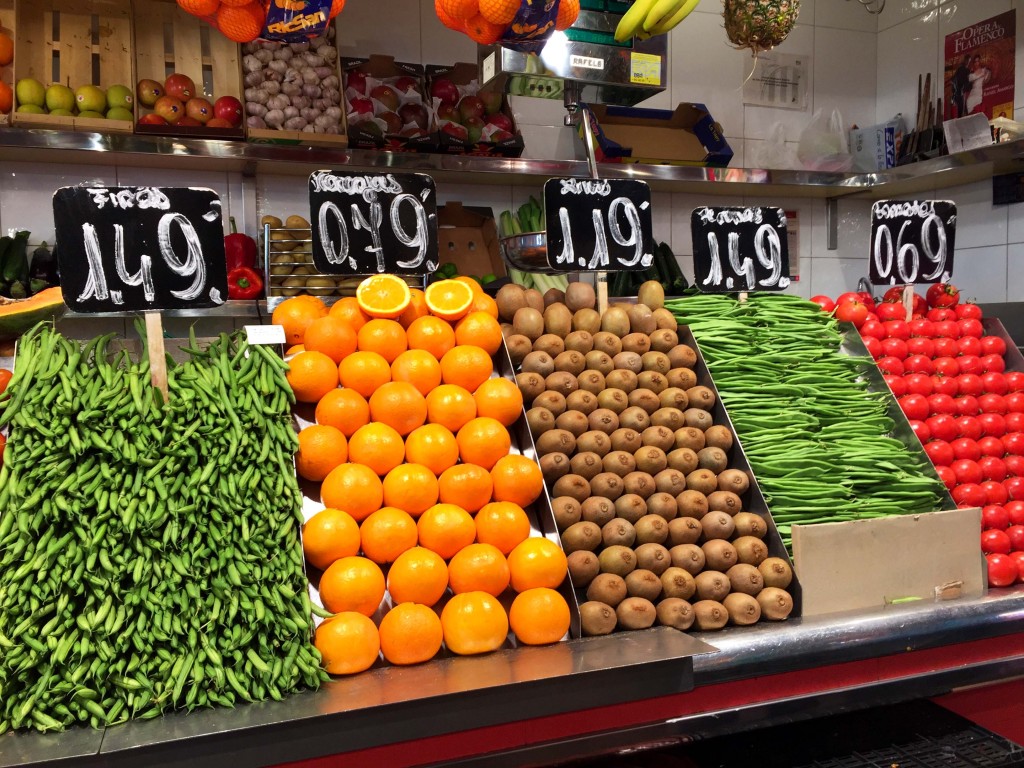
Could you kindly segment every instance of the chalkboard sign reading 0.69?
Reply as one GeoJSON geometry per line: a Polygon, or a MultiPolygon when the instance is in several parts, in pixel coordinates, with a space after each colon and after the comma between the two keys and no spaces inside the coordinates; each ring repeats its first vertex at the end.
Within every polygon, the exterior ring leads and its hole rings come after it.
{"type": "Polygon", "coordinates": [[[376,273],[421,274],[433,273],[438,267],[436,196],[433,178],[424,174],[376,174],[338,173],[324,170],[311,173],[309,184],[314,265],[321,274],[372,274],[376,273]]]}
{"type": "Polygon", "coordinates": [[[876,202],[872,208],[871,253],[869,264],[870,283],[877,285],[897,285],[949,282],[952,276],[957,206],[952,201],[904,201],[886,200],[876,202]]]}
{"type": "Polygon", "coordinates": [[[696,287],[703,292],[742,292],[760,290],[782,290],[790,285],[787,229],[785,213],[780,207],[700,207],[693,211],[691,217],[691,229],[696,287]]]}
{"type": "Polygon", "coordinates": [[[119,187],[64,187],[55,192],[53,202],[59,270],[65,302],[75,312],[131,311],[211,307],[222,304],[228,294],[220,199],[214,190],[195,188],[119,187]]]}

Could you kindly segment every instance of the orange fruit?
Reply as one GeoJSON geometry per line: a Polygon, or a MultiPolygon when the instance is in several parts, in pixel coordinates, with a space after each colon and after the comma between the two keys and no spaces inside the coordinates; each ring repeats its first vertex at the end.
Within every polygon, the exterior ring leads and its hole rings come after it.
{"type": "Polygon", "coordinates": [[[560,0],[555,26],[556,30],[564,30],[569,28],[577,20],[580,10],[580,0],[560,0]]]}
{"type": "Polygon", "coordinates": [[[409,326],[417,319],[429,315],[429,310],[426,304],[424,292],[420,289],[416,288],[410,288],[410,303],[398,318],[401,325],[408,330],[409,326]]]}
{"type": "Polygon", "coordinates": [[[490,22],[497,25],[509,26],[520,9],[520,0],[480,0],[479,6],[481,15],[490,22]]]}
{"type": "Polygon", "coordinates": [[[388,425],[404,436],[426,423],[427,409],[425,398],[413,384],[403,381],[391,381],[380,386],[369,398],[370,415],[373,421],[388,425]]]}
{"type": "Polygon", "coordinates": [[[478,465],[459,463],[445,470],[438,479],[439,496],[440,502],[455,504],[472,513],[479,510],[490,502],[493,488],[491,474],[478,465]]]}
{"type": "Polygon", "coordinates": [[[13,57],[13,41],[11,37],[4,33],[0,32],[0,66],[6,66],[12,63],[13,57]]]}
{"type": "Polygon", "coordinates": [[[393,382],[410,382],[424,397],[441,383],[441,370],[440,365],[436,358],[427,351],[419,349],[409,349],[398,356],[391,366],[391,378],[393,382]]]}
{"type": "Polygon", "coordinates": [[[281,325],[284,329],[287,343],[293,345],[302,344],[306,329],[313,321],[327,314],[327,308],[318,298],[307,296],[296,296],[285,300],[275,308],[272,314],[272,324],[281,325]]]}
{"type": "Polygon", "coordinates": [[[315,411],[315,418],[318,424],[334,427],[342,432],[346,438],[350,438],[354,432],[369,421],[369,405],[363,396],[353,389],[349,388],[335,388],[322,397],[317,404],[315,411]]]}
{"type": "Polygon", "coordinates": [[[224,2],[219,8],[216,14],[216,22],[218,30],[226,37],[235,42],[241,43],[250,42],[258,37],[265,21],[265,14],[261,4],[252,2],[239,6],[231,6],[224,2]]]}
{"type": "Polygon", "coordinates": [[[305,351],[305,346],[302,344],[297,344],[291,346],[286,349],[285,354],[288,358],[300,352],[305,351]]]}
{"type": "Polygon", "coordinates": [[[13,90],[8,84],[1,80],[0,81],[0,114],[5,114],[10,112],[13,107],[13,90]]]}
{"type": "Polygon", "coordinates": [[[477,417],[466,424],[458,431],[457,436],[460,457],[464,463],[476,464],[488,470],[492,469],[501,457],[508,455],[511,445],[511,440],[507,429],[498,421],[489,417],[477,417]]]}
{"type": "Polygon", "coordinates": [[[308,519],[302,528],[302,544],[305,557],[316,568],[323,570],[336,560],[346,557],[357,555],[360,549],[361,543],[358,523],[347,513],[337,509],[325,508],[308,519]]]}
{"type": "Polygon", "coordinates": [[[570,624],[570,611],[565,599],[555,590],[547,588],[533,588],[522,592],[516,596],[509,611],[510,626],[518,641],[528,645],[542,645],[560,641],[568,632],[570,624]]]}
{"type": "Polygon", "coordinates": [[[485,45],[493,44],[500,39],[507,25],[493,24],[481,15],[477,15],[465,22],[465,33],[478,44],[485,45]]]}
{"type": "Polygon", "coordinates": [[[510,571],[504,555],[493,545],[482,543],[474,543],[463,548],[452,557],[448,566],[450,586],[455,594],[477,591],[482,591],[497,597],[508,587],[510,580],[510,571]]]}
{"type": "Polygon", "coordinates": [[[356,297],[360,307],[364,313],[371,317],[378,318],[397,318],[402,314],[411,301],[411,295],[408,284],[402,278],[388,274],[377,274],[364,279],[357,288],[356,297]]]}
{"type": "Polygon", "coordinates": [[[306,329],[303,343],[305,350],[322,352],[338,364],[348,355],[356,350],[356,333],[347,322],[337,317],[327,315],[313,321],[306,329]]]}
{"type": "Polygon", "coordinates": [[[391,372],[390,365],[386,359],[376,352],[368,351],[357,351],[348,356],[343,360],[338,368],[340,381],[343,387],[352,389],[364,398],[369,398],[381,386],[390,381],[391,372]]]}
{"type": "Polygon", "coordinates": [[[474,399],[476,403],[478,415],[494,418],[507,427],[512,425],[523,412],[523,397],[519,388],[514,382],[504,378],[491,378],[482,383],[474,393],[474,399]]]}
{"type": "Polygon", "coordinates": [[[543,537],[531,537],[518,544],[508,556],[512,587],[518,592],[540,587],[557,588],[565,578],[567,571],[567,559],[562,549],[555,543],[543,537]]]}
{"type": "Polygon", "coordinates": [[[475,297],[476,296],[484,293],[482,286],[476,279],[468,275],[460,275],[451,279],[464,283],[469,286],[475,297]]]}
{"type": "Polygon", "coordinates": [[[332,4],[331,9],[329,13],[329,18],[334,19],[344,9],[346,0],[332,0],[332,4]]]}
{"type": "Polygon", "coordinates": [[[359,350],[376,352],[385,358],[389,365],[403,352],[408,348],[406,331],[397,321],[388,319],[375,318],[370,320],[358,330],[357,343],[359,350]]]}
{"type": "Polygon", "coordinates": [[[381,565],[393,562],[397,557],[417,544],[417,530],[415,521],[406,511],[385,506],[368,516],[360,525],[360,534],[364,556],[381,565]]]}
{"type": "Polygon", "coordinates": [[[448,574],[446,562],[436,553],[421,546],[417,546],[403,552],[388,569],[387,586],[392,602],[396,605],[409,602],[432,606],[440,600],[448,586],[448,574]]]}
{"type": "Polygon", "coordinates": [[[444,7],[446,0],[434,0],[435,6],[435,13],[444,26],[455,31],[461,31],[458,22],[450,17],[444,7]]]}
{"type": "MultiPolygon", "coordinates": [[[[190,14],[201,17],[205,17],[214,15],[220,5],[220,0],[177,0],[177,5],[190,14]]],[[[0,64],[7,63],[2,61],[2,55],[0,55],[0,64]]]]}
{"type": "Polygon", "coordinates": [[[396,430],[386,424],[372,422],[356,430],[349,441],[349,458],[351,462],[366,466],[379,476],[383,477],[400,464],[404,460],[405,449],[402,437],[396,430]]]}
{"type": "Polygon", "coordinates": [[[475,295],[470,308],[470,312],[484,312],[497,319],[499,315],[499,311],[496,301],[484,292],[475,295]]]}
{"type": "Polygon", "coordinates": [[[298,402],[316,403],[329,392],[338,386],[339,374],[337,365],[326,355],[321,352],[303,351],[291,359],[286,377],[298,402]]]}
{"type": "Polygon", "coordinates": [[[498,459],[491,472],[494,490],[493,497],[496,502],[511,502],[521,507],[526,507],[536,500],[543,490],[543,475],[537,462],[522,455],[512,454],[498,459]]]}
{"type": "Polygon", "coordinates": [[[458,320],[468,312],[473,300],[474,290],[464,282],[452,279],[447,279],[432,283],[426,288],[425,295],[428,308],[432,314],[443,319],[451,321],[458,320]]]}
{"type": "Polygon", "coordinates": [[[429,606],[413,603],[403,603],[392,608],[382,619],[379,630],[381,649],[386,660],[393,664],[402,665],[422,663],[434,657],[440,649],[443,639],[442,625],[437,614],[429,606]]]}
{"type": "Polygon", "coordinates": [[[471,393],[462,387],[449,384],[442,384],[430,392],[426,397],[428,413],[428,422],[442,425],[451,431],[456,432],[469,421],[476,417],[476,403],[471,393]]]}
{"type": "Polygon", "coordinates": [[[354,297],[345,297],[340,299],[331,306],[329,314],[347,322],[357,332],[370,319],[359,307],[358,300],[354,297]]]}
{"type": "Polygon", "coordinates": [[[330,472],[321,485],[321,500],[325,507],[344,510],[357,521],[361,521],[380,508],[383,498],[383,490],[381,480],[370,468],[360,464],[349,463],[340,465],[330,472]]]}
{"type": "Polygon", "coordinates": [[[503,339],[500,325],[495,317],[486,312],[470,312],[458,322],[455,327],[456,342],[460,345],[470,345],[482,348],[489,355],[493,355],[501,348],[503,339]]]}
{"type": "Polygon", "coordinates": [[[13,376],[13,372],[9,369],[4,368],[0,368],[0,394],[6,391],[7,387],[13,376]]]}
{"type": "Polygon", "coordinates": [[[409,349],[423,350],[429,353],[439,361],[446,353],[455,346],[455,332],[447,321],[429,315],[417,319],[409,326],[407,335],[409,349]]]}
{"type": "Polygon", "coordinates": [[[319,594],[325,608],[332,613],[354,611],[365,616],[372,616],[377,610],[383,598],[386,589],[384,576],[379,566],[368,558],[356,556],[349,556],[335,561],[322,574],[319,585],[319,594]]]}
{"type": "Polygon", "coordinates": [[[422,464],[406,463],[393,468],[383,479],[383,504],[400,509],[416,517],[439,501],[439,483],[433,472],[422,464]]]}
{"type": "Polygon", "coordinates": [[[405,455],[408,462],[422,465],[438,476],[457,463],[459,456],[459,446],[455,435],[448,429],[438,424],[426,424],[412,431],[407,437],[405,447],[405,455]]]}
{"type": "Polygon", "coordinates": [[[474,393],[478,387],[489,378],[493,370],[493,365],[490,355],[482,348],[470,345],[457,345],[446,353],[441,359],[442,380],[446,384],[454,384],[474,393]]]}
{"type": "Polygon", "coordinates": [[[335,427],[325,425],[315,424],[302,429],[298,436],[298,448],[295,458],[297,472],[302,478],[317,482],[324,480],[331,470],[347,461],[347,441],[345,435],[335,427]]]}
{"type": "Polygon", "coordinates": [[[450,18],[459,21],[465,21],[477,14],[479,10],[478,0],[441,0],[441,7],[450,18]]]}
{"type": "Polygon", "coordinates": [[[492,502],[479,509],[475,518],[478,542],[492,544],[507,556],[518,545],[530,537],[531,527],[527,514],[519,505],[509,502],[492,502]]]}
{"type": "Polygon", "coordinates": [[[417,525],[420,545],[436,553],[447,561],[459,551],[473,542],[476,535],[475,525],[469,513],[454,504],[436,504],[427,510],[418,518],[417,525]]]}
{"type": "Polygon", "coordinates": [[[316,630],[314,644],[322,656],[322,663],[325,670],[331,675],[354,674],[369,669],[378,659],[380,648],[380,641],[377,628],[369,618],[356,612],[345,612],[322,622],[316,630]]]}
{"type": "Polygon", "coordinates": [[[442,610],[441,617],[445,646],[452,652],[461,655],[467,655],[491,652],[501,647],[507,639],[508,629],[508,618],[503,607],[496,598],[484,592],[469,592],[453,596],[442,610]]]}

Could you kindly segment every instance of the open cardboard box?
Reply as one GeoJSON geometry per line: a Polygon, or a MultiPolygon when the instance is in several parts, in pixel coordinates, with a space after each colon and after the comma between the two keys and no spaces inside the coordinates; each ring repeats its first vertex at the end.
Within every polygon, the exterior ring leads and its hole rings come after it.
{"type": "MultiPolygon", "coordinates": [[[[398,78],[412,78],[416,83],[419,102],[429,111],[429,101],[424,94],[424,69],[422,65],[397,61],[391,56],[375,54],[365,58],[341,58],[343,97],[343,108],[347,121],[348,144],[350,148],[378,149],[390,151],[433,152],[437,149],[437,137],[426,129],[403,135],[408,128],[403,128],[401,133],[390,133],[375,122],[363,119],[353,119],[352,93],[349,89],[352,74],[356,73],[387,85],[393,85],[398,78]]],[[[402,104],[417,99],[398,94],[402,104]]]]}
{"type": "Polygon", "coordinates": [[[468,207],[459,202],[449,202],[437,210],[439,263],[453,262],[461,275],[474,275],[480,277],[491,272],[499,277],[507,275],[504,262],[500,255],[497,230],[492,211],[486,207],[468,207]]]}
{"type": "MultiPolygon", "coordinates": [[[[446,130],[451,124],[446,122],[443,129],[439,122],[436,111],[431,108],[431,129],[436,135],[439,149],[442,153],[510,157],[519,157],[524,151],[524,140],[516,125],[507,96],[501,94],[499,112],[507,117],[511,127],[512,135],[497,141],[483,139],[475,143],[470,143],[460,135],[461,132],[457,122],[453,131],[446,130]]],[[[432,83],[439,78],[446,78],[459,88],[460,94],[464,95],[464,87],[479,81],[479,68],[477,64],[463,62],[452,65],[429,65],[426,70],[427,81],[426,90],[428,104],[432,101],[430,97],[432,83]]]]}

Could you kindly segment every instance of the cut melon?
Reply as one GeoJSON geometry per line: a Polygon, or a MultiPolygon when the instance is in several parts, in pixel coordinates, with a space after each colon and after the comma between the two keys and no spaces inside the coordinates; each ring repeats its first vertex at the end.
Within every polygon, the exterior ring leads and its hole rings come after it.
{"type": "Polygon", "coordinates": [[[51,287],[25,299],[7,299],[0,296],[0,340],[15,339],[39,322],[59,318],[66,310],[60,287],[51,287]]]}

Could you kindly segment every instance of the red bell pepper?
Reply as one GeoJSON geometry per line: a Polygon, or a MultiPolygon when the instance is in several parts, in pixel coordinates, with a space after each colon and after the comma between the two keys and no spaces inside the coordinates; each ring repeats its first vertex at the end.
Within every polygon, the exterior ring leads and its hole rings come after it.
{"type": "Polygon", "coordinates": [[[233,217],[229,217],[231,233],[224,238],[224,244],[226,265],[228,273],[240,267],[252,269],[256,266],[258,251],[256,242],[247,235],[237,232],[235,221],[233,217]]]}
{"type": "Polygon", "coordinates": [[[255,270],[245,267],[238,267],[228,272],[228,295],[229,299],[249,300],[258,298],[262,296],[264,285],[260,276],[255,270]]]}

